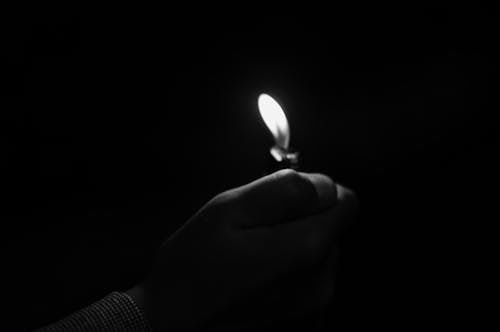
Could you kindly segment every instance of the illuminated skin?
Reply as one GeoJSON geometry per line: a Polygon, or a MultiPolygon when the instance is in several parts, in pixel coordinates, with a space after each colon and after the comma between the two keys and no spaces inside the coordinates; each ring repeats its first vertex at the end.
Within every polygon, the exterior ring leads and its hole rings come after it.
{"type": "Polygon", "coordinates": [[[332,294],[337,254],[336,240],[342,228],[349,224],[357,210],[357,200],[351,191],[335,183],[325,175],[300,173],[290,170],[282,170],[240,187],[221,193],[211,200],[161,246],[157,261],[149,277],[128,292],[143,309],[154,330],[163,331],[189,330],[213,324],[217,326],[231,318],[234,325],[245,325],[249,322],[269,326],[270,322],[285,322],[321,309],[328,303],[332,294]]]}

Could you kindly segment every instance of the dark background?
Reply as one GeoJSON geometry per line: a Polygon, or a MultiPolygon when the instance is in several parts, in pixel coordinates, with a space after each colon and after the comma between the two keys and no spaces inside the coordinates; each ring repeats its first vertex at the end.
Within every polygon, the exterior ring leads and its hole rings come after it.
{"type": "Polygon", "coordinates": [[[0,156],[3,300],[10,308],[7,316],[22,329],[43,325],[94,301],[113,290],[125,289],[138,281],[159,243],[216,193],[258,178],[264,169],[270,138],[255,108],[258,94],[264,92],[281,98],[292,129],[292,145],[301,151],[303,170],[323,172],[357,191],[363,209],[358,223],[343,242],[336,299],[331,309],[331,326],[345,330],[372,327],[403,329],[412,326],[484,326],[494,314],[496,249],[498,144],[496,115],[496,19],[486,7],[387,7],[333,6],[329,8],[269,8],[256,5],[227,11],[222,8],[201,9],[153,8],[71,8],[2,11],[0,86],[1,151],[0,156]]]}

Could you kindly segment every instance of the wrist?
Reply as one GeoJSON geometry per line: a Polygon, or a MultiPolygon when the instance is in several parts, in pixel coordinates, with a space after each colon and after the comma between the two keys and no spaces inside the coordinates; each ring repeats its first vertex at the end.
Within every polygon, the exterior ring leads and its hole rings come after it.
{"type": "Polygon", "coordinates": [[[184,292],[180,292],[179,289],[170,289],[169,292],[170,297],[168,298],[162,294],[162,290],[155,291],[151,290],[147,283],[141,283],[124,292],[133,300],[142,313],[145,320],[153,331],[162,331],[166,330],[175,331],[188,331],[195,330],[200,327],[201,321],[200,316],[193,311],[193,303],[186,299],[190,297],[184,292]],[[170,301],[170,299],[175,299],[175,303],[170,301]]]}

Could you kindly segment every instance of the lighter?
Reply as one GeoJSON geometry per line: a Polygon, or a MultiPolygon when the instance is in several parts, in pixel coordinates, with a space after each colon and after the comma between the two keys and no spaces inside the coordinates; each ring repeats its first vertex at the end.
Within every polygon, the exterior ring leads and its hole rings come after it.
{"type": "Polygon", "coordinates": [[[274,139],[275,144],[270,148],[268,157],[269,161],[268,172],[270,173],[278,170],[287,168],[298,169],[299,153],[293,150],[289,147],[290,143],[290,130],[288,122],[284,112],[282,108],[277,101],[267,94],[261,94],[258,98],[258,106],[260,114],[264,122],[271,133],[274,139]]]}

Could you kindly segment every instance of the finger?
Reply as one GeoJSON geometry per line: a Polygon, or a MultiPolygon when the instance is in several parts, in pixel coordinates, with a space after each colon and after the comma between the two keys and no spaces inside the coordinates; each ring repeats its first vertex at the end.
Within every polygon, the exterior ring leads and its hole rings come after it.
{"type": "Polygon", "coordinates": [[[306,320],[307,326],[310,326],[310,331],[325,331],[328,323],[329,314],[327,312],[329,306],[332,302],[333,297],[338,257],[338,248],[334,245],[330,250],[325,260],[320,267],[318,274],[314,274],[313,279],[312,288],[307,301],[303,301],[310,304],[304,308],[304,312],[307,316],[306,320]]]}
{"type": "Polygon", "coordinates": [[[319,273],[314,276],[313,283],[313,290],[311,296],[311,304],[312,302],[311,311],[317,311],[323,309],[330,303],[333,296],[338,256],[338,248],[334,244],[330,249],[325,260],[319,269],[319,273]]]}
{"type": "Polygon", "coordinates": [[[235,189],[229,192],[230,196],[234,199],[234,206],[242,212],[239,221],[241,225],[249,227],[261,225],[269,225],[290,222],[309,215],[314,214],[334,205],[337,197],[336,188],[333,182],[327,175],[318,174],[301,173],[289,169],[282,170],[235,189]]]}
{"type": "Polygon", "coordinates": [[[319,319],[317,314],[328,305],[332,297],[335,278],[336,264],[338,256],[338,250],[334,245],[329,251],[327,256],[322,264],[312,269],[291,274],[280,280],[275,283],[266,295],[266,304],[261,304],[258,309],[260,312],[259,317],[278,320],[289,320],[293,318],[298,318],[307,320],[310,324],[319,319]],[[265,315],[266,311],[270,313],[271,317],[265,315]]]}
{"type": "Polygon", "coordinates": [[[335,206],[319,214],[312,216],[290,223],[281,225],[271,232],[277,247],[286,252],[291,257],[298,258],[295,263],[303,262],[307,266],[318,264],[323,261],[334,243],[342,234],[347,227],[353,222],[358,210],[358,201],[353,191],[337,184],[337,201],[335,206]]]}
{"type": "Polygon", "coordinates": [[[255,292],[238,306],[238,310],[227,312],[223,320],[216,322],[215,326],[220,327],[222,322],[226,323],[223,327],[230,327],[239,332],[241,328],[251,326],[256,327],[260,326],[260,331],[264,325],[269,324],[282,327],[287,326],[291,328],[303,320],[310,328],[319,318],[316,313],[324,309],[330,300],[332,295],[338,251],[336,247],[331,247],[328,256],[322,264],[313,270],[305,271],[301,273],[289,274],[284,278],[262,287],[259,291],[255,292]]]}
{"type": "Polygon", "coordinates": [[[289,303],[294,306],[292,310],[288,308],[295,316],[307,316],[312,315],[324,308],[329,304],[333,295],[336,267],[338,257],[338,249],[334,245],[328,252],[326,258],[320,265],[302,272],[303,277],[295,288],[295,290],[288,290],[293,293],[293,298],[289,299],[289,303]]]}
{"type": "Polygon", "coordinates": [[[333,208],[329,209],[325,215],[324,213],[324,218],[312,218],[312,224],[315,226],[317,234],[321,236],[321,240],[326,241],[328,246],[332,241],[330,240],[336,240],[340,238],[345,231],[351,225],[359,211],[359,201],[354,191],[339,184],[336,184],[337,190],[337,205],[333,208]]]}

